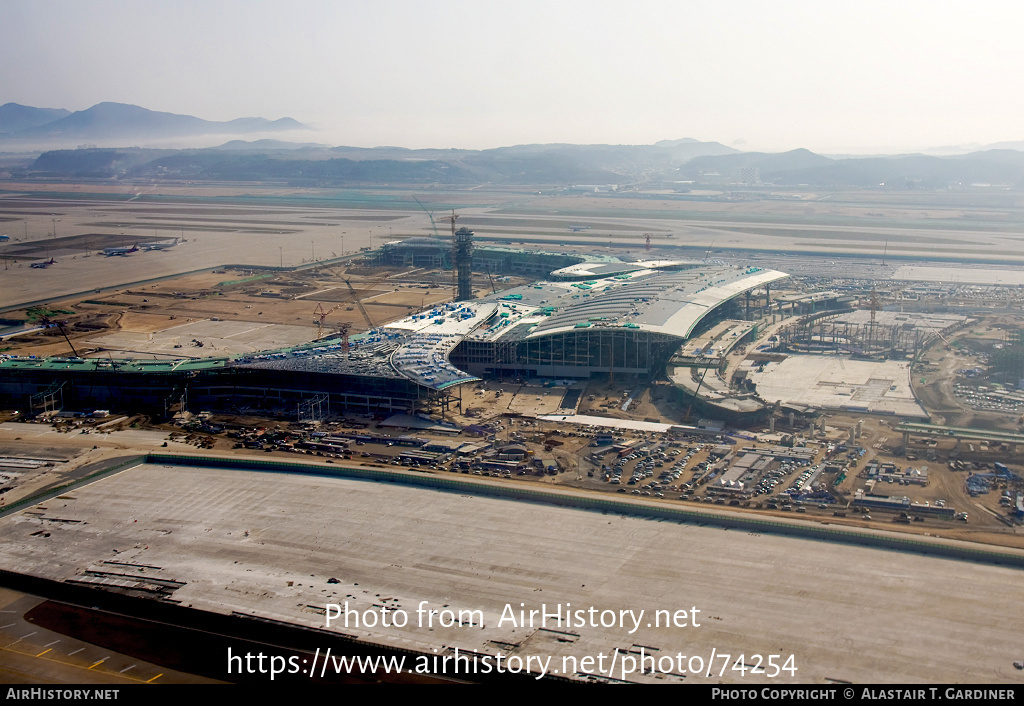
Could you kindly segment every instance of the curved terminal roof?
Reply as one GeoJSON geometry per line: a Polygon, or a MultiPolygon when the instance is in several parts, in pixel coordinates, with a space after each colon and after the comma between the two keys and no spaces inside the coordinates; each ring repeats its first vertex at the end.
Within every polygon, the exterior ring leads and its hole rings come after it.
{"type": "Polygon", "coordinates": [[[451,352],[466,335],[496,313],[498,305],[494,303],[454,303],[437,307],[427,312],[410,316],[386,326],[386,330],[394,332],[409,331],[404,343],[390,356],[391,363],[396,371],[422,385],[438,390],[479,379],[462,371],[449,363],[448,358],[451,352]]]}
{"type": "Polygon", "coordinates": [[[439,237],[421,236],[413,236],[406,239],[389,241],[384,243],[384,247],[396,248],[417,247],[433,247],[445,250],[450,250],[451,246],[450,242],[439,237]]]}
{"type": "Polygon", "coordinates": [[[375,329],[350,340],[350,351],[345,352],[341,343],[336,340],[246,355],[235,359],[234,365],[241,367],[315,373],[357,375],[391,378],[403,378],[388,362],[389,357],[402,344],[403,336],[391,335],[375,329]]]}
{"type": "Polygon", "coordinates": [[[787,277],[786,273],[754,267],[706,266],[665,273],[651,267],[685,265],[678,260],[634,264],[638,269],[584,282],[541,281],[474,301],[446,305],[401,319],[381,329],[384,336],[400,336],[402,340],[389,358],[394,371],[434,390],[480,379],[460,371],[447,361],[452,350],[465,338],[480,340],[523,340],[595,327],[617,327],[641,330],[685,339],[705,315],[723,303],[750,290],[787,277]]]}
{"type": "Polygon", "coordinates": [[[432,389],[438,390],[479,379],[448,363],[449,354],[468,332],[496,313],[498,305],[494,303],[444,304],[422,313],[409,316],[385,326],[351,338],[349,352],[343,351],[340,342],[312,345],[252,355],[237,360],[236,364],[252,367],[299,371],[403,378],[432,389]]]}
{"type": "Polygon", "coordinates": [[[589,261],[568,266],[551,272],[549,276],[554,280],[567,280],[571,281],[614,276],[648,270],[675,270],[687,268],[699,267],[702,263],[695,260],[650,260],[637,262],[607,261],[589,261]]]}
{"type": "Polygon", "coordinates": [[[788,277],[786,273],[754,267],[707,266],[670,273],[658,273],[649,269],[581,282],[541,282],[507,291],[488,298],[499,302],[507,316],[485,328],[475,330],[470,336],[477,339],[494,340],[501,338],[534,338],[594,327],[617,327],[637,329],[682,338],[689,336],[697,324],[713,309],[746,292],[788,277]]]}

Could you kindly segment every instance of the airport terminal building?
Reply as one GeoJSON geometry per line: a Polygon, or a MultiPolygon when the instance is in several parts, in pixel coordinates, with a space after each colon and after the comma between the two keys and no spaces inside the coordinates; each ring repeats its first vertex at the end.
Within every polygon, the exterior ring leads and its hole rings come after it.
{"type": "Polygon", "coordinates": [[[552,272],[552,279],[502,293],[492,298],[500,305],[499,314],[468,334],[451,356],[452,364],[482,377],[507,375],[586,378],[597,374],[658,375],[674,351],[699,328],[727,315],[740,315],[741,297],[754,289],[766,287],[788,275],[772,270],[752,268],[686,266],[673,272],[639,266],[627,268],[604,266],[587,270],[585,280],[571,281],[566,272],[552,272]]]}
{"type": "Polygon", "coordinates": [[[585,378],[602,375],[656,376],[687,339],[725,317],[742,318],[749,312],[751,291],[770,291],[771,284],[788,276],[775,270],[673,261],[645,263],[583,263],[555,271],[547,279],[478,299],[439,306],[353,337],[347,348],[337,339],[231,358],[160,361],[7,357],[0,360],[0,397],[34,412],[53,407],[131,407],[165,415],[176,405],[219,410],[275,410],[287,414],[314,398],[326,402],[334,412],[389,413],[404,411],[443,411],[457,402],[456,390],[463,384],[491,377],[552,377],[585,378]]]}

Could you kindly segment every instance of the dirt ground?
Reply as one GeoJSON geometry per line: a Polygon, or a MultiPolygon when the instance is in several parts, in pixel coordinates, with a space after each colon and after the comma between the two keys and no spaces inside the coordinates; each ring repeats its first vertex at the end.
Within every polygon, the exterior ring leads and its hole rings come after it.
{"type": "MultiPolygon", "coordinates": [[[[354,300],[358,297],[375,327],[451,298],[450,273],[417,271],[412,277],[404,276],[402,270],[383,271],[371,277],[348,273],[344,268],[336,268],[281,274],[245,282],[247,271],[222,271],[185,275],[153,284],[69,300],[48,306],[53,319],[62,321],[72,344],[81,357],[104,353],[103,335],[121,332],[152,334],[203,320],[237,321],[265,325],[299,326],[308,329],[306,340],[315,340],[318,334],[327,335],[347,325],[351,334],[370,329],[354,300]],[[344,283],[346,278],[352,283],[355,292],[344,283]]],[[[2,344],[8,353],[30,355],[71,355],[67,343],[56,328],[13,337],[2,344]]],[[[188,350],[181,355],[217,355],[217,350],[188,350]]],[[[31,316],[30,310],[11,311],[13,315],[31,316]]]]}

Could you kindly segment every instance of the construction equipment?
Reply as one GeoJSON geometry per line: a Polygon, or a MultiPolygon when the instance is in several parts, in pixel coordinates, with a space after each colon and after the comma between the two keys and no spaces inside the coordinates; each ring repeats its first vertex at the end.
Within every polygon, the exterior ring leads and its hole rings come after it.
{"type": "MultiPolygon", "coordinates": [[[[711,368],[706,363],[698,381],[697,387],[693,394],[692,398],[683,418],[683,424],[688,424],[694,405],[698,400],[700,391],[707,373],[711,368]]],[[[707,360],[703,357],[698,359],[697,363],[699,364],[707,360]]]]}
{"type": "Polygon", "coordinates": [[[344,353],[348,353],[350,349],[349,332],[351,324],[347,322],[338,325],[338,332],[342,341],[342,350],[344,353]]]}
{"type": "Polygon", "coordinates": [[[876,314],[881,308],[880,300],[874,285],[873,284],[868,302],[868,307],[870,311],[870,323],[872,331],[873,332],[876,320],[876,314]]]}
{"type": "MultiPolygon", "coordinates": [[[[317,325],[317,335],[316,340],[320,340],[323,336],[324,322],[327,316],[344,305],[344,303],[340,303],[325,311],[322,306],[322,304],[318,304],[317,308],[314,312],[315,318],[314,320],[317,325]]],[[[337,334],[341,337],[342,343],[342,350],[347,353],[350,347],[349,340],[349,331],[351,327],[351,323],[345,322],[336,325],[337,334]]]]}
{"type": "Polygon", "coordinates": [[[432,214],[419,199],[414,196],[412,197],[421,208],[425,212],[426,212],[429,218],[436,237],[440,238],[434,218],[432,214]]]}
{"type": "Polygon", "coordinates": [[[345,283],[351,291],[353,300],[365,321],[369,329],[375,328],[375,325],[363,305],[357,292],[348,279],[343,279],[345,283]]]}
{"type": "Polygon", "coordinates": [[[328,310],[324,310],[321,303],[318,303],[317,307],[314,311],[314,321],[317,326],[317,339],[322,338],[322,333],[324,321],[328,315],[332,313],[344,304],[338,304],[328,310]]]}
{"type": "Polygon", "coordinates": [[[65,321],[53,320],[46,316],[40,318],[40,324],[46,328],[57,327],[67,342],[75,358],[79,357],[65,330],[64,326],[67,322],[65,321]]]}
{"type": "Polygon", "coordinates": [[[321,339],[323,323],[326,316],[326,311],[322,308],[322,303],[318,303],[316,308],[313,313],[314,319],[317,329],[316,339],[321,339]]]}

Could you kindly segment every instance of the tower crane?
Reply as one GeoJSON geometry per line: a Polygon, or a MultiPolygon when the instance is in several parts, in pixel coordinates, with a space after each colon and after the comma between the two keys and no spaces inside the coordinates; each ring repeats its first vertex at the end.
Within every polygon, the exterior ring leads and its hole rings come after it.
{"type": "MultiPolygon", "coordinates": [[[[315,319],[314,320],[317,325],[317,339],[322,338],[322,333],[324,322],[327,316],[345,304],[340,303],[325,311],[319,302],[317,308],[314,312],[315,319]]],[[[338,333],[342,340],[342,350],[348,353],[349,347],[349,331],[351,327],[351,323],[345,322],[337,325],[338,333]]]]}

